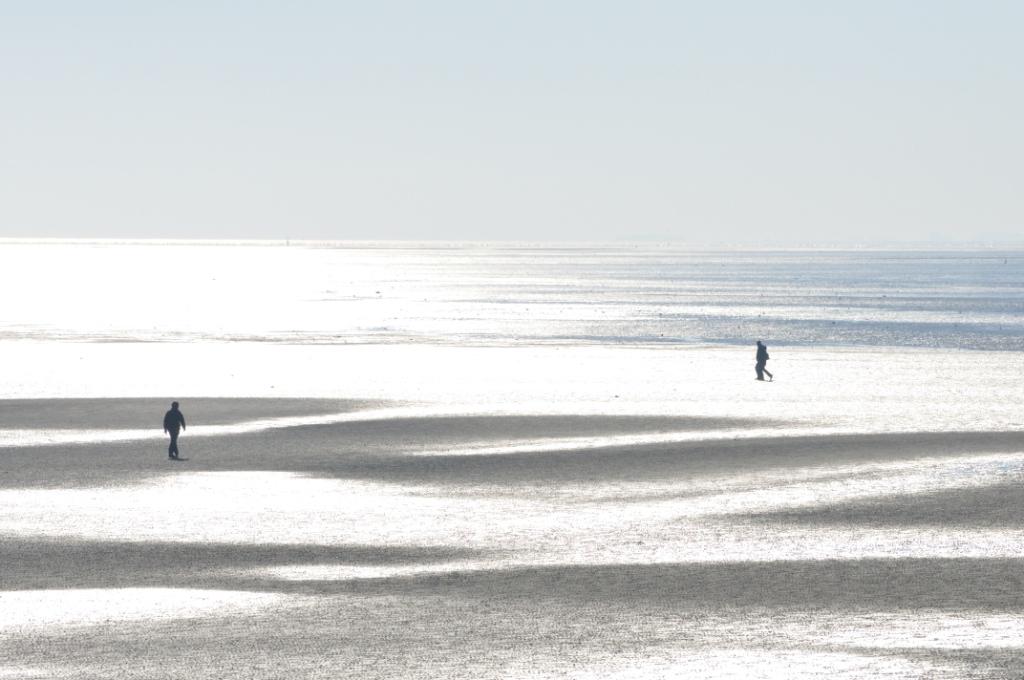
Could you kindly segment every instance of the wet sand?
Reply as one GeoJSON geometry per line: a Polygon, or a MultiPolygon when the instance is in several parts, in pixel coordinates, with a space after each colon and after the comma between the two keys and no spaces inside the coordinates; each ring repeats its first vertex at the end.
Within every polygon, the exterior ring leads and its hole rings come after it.
{"type": "MultiPolygon", "coordinates": [[[[220,436],[182,436],[183,463],[167,461],[165,440],[8,447],[0,450],[0,678],[545,677],[1018,677],[1024,665],[1024,432],[817,435],[651,443],[649,435],[744,430],[771,424],[757,420],[676,416],[522,415],[411,417],[396,411],[396,417],[346,423],[311,424],[220,436]],[[609,446],[573,445],[579,436],[610,438],[609,446]]],[[[165,399],[5,401],[0,422],[2,428],[119,428],[161,415],[165,399]]],[[[191,423],[224,423],[386,408],[388,404],[316,400],[182,400],[191,423]]]]}

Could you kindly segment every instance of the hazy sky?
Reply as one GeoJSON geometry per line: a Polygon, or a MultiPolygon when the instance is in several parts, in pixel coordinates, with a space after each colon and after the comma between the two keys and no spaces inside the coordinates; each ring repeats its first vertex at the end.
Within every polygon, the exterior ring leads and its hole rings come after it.
{"type": "Polygon", "coordinates": [[[1021,239],[1024,232],[1024,3],[1017,1],[618,1],[586,0],[289,2],[0,0],[0,236],[281,238],[650,239],[703,242],[1021,239]]]}

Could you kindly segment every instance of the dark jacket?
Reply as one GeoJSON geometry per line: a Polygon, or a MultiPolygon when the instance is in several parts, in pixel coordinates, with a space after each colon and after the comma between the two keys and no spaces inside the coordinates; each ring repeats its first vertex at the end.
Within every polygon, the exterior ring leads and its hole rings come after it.
{"type": "Polygon", "coordinates": [[[757,346],[756,361],[759,362],[766,362],[769,358],[766,346],[762,344],[757,346]]]}
{"type": "Polygon", "coordinates": [[[180,429],[185,427],[185,418],[180,410],[172,408],[165,414],[163,424],[164,429],[169,432],[178,432],[180,429]]]}

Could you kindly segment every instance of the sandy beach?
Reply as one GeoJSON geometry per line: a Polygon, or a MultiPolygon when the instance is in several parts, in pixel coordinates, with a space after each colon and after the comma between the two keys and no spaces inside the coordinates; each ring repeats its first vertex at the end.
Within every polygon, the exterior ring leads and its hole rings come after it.
{"type": "MultiPolygon", "coordinates": [[[[750,420],[678,416],[495,415],[402,417],[401,405],[377,401],[183,398],[199,426],[347,414],[355,420],[257,428],[250,432],[182,437],[183,463],[168,462],[162,440],[5,447],[0,485],[1,677],[195,677],[811,677],[826,669],[837,677],[1015,677],[1024,662],[1019,641],[1024,622],[1022,495],[1024,433],[1014,432],[850,434],[691,440],[694,433],[749,429],[750,420]],[[583,435],[630,443],[572,445],[583,435]],[[357,418],[394,407],[396,417],[357,418]]],[[[123,428],[164,405],[155,399],[47,399],[0,403],[3,427],[123,428]]]]}
{"type": "Polygon", "coordinates": [[[701,678],[1018,678],[1024,665],[1024,514],[1024,406],[1019,253],[699,252],[657,247],[480,247],[85,244],[13,244],[1,251],[0,281],[13,291],[0,343],[0,678],[701,678]],[[171,256],[193,267],[176,292],[189,305],[177,316],[152,303],[167,294],[160,272],[171,256]],[[189,424],[179,443],[184,461],[169,461],[161,417],[176,399],[189,424]],[[753,338],[767,338],[774,382],[755,382],[753,338]],[[60,264],[61,280],[32,277],[60,264]]]}

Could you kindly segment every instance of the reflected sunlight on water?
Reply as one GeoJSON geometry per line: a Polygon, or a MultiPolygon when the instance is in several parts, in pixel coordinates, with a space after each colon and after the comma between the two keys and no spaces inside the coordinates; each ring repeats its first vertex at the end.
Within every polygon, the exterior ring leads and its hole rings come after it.
{"type": "Polygon", "coordinates": [[[954,507],[947,526],[801,526],[750,520],[775,513],[840,508],[855,501],[901,499],[937,492],[964,492],[1003,483],[1018,484],[1024,472],[1024,453],[1007,453],[789,470],[785,472],[694,475],[673,484],[556,484],[527,493],[507,494],[502,484],[476,484],[452,494],[446,484],[407,484],[311,477],[283,472],[194,472],[108,488],[0,490],[0,534],[106,540],[282,544],[455,545],[512,553],[500,564],[728,561],[814,559],[861,557],[1024,557],[1024,528],[957,527],[954,507]],[[182,511],[199,522],[166,522],[182,511]]]}
{"type": "Polygon", "coordinates": [[[171,319],[164,312],[160,246],[0,245],[0,284],[13,291],[0,332],[6,367],[0,398],[48,399],[45,419],[9,417],[0,438],[0,677],[418,677],[738,678],[1013,677],[1024,665],[1024,520],[1024,398],[1024,279],[1021,253],[692,253],[670,248],[314,248],[174,246],[190,267],[176,295],[189,303],[171,319]],[[189,423],[181,444],[188,461],[168,463],[159,419],[167,401],[180,398],[189,423]],[[237,397],[341,399],[339,405],[268,413],[237,397]],[[754,383],[752,344],[768,339],[775,382],[754,383]],[[65,421],[61,397],[123,399],[82,408],[65,421]]]}

